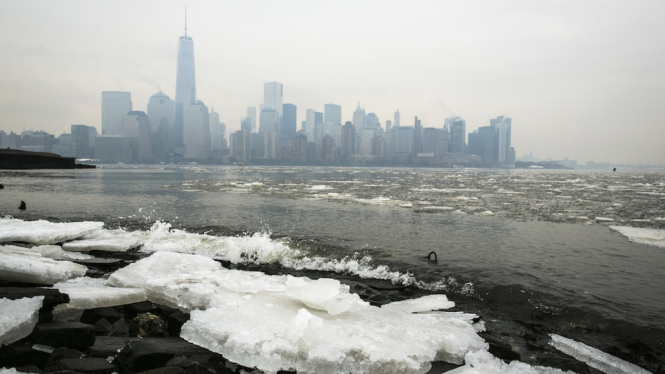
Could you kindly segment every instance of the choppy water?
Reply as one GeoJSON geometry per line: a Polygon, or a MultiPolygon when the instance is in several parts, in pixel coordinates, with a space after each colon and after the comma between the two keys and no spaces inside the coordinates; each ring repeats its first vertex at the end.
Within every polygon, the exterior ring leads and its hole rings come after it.
{"type": "Polygon", "coordinates": [[[266,243],[282,245],[293,251],[279,266],[345,272],[366,277],[377,277],[468,296],[481,301],[480,308],[502,298],[501,306],[553,315],[566,314],[565,310],[623,321],[635,326],[665,328],[665,271],[665,248],[633,243],[596,220],[596,216],[614,220],[611,224],[664,229],[665,225],[665,173],[647,173],[527,170],[523,171],[420,169],[389,169],[281,167],[115,166],[93,170],[1,172],[0,213],[24,219],[73,220],[99,220],[112,227],[147,230],[157,221],[170,223],[172,227],[213,237],[271,232],[273,240],[259,234],[266,243]],[[427,256],[432,250],[438,254],[438,262],[428,261],[427,256]],[[27,202],[27,212],[17,210],[20,200],[27,202]],[[317,261],[302,263],[303,256],[317,261]]]}

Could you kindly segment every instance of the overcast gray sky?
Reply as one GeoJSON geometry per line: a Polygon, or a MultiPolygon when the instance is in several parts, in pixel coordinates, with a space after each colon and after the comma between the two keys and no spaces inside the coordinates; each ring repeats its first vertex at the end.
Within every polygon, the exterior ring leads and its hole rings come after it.
{"type": "Polygon", "coordinates": [[[247,107],[261,104],[263,83],[275,80],[284,84],[284,101],[298,105],[299,127],[308,107],[322,112],[324,103],[342,104],[343,120],[350,120],[358,100],[368,113],[375,111],[383,125],[399,107],[403,125],[412,125],[414,115],[422,119],[424,127],[442,127],[445,118],[456,115],[467,119],[467,132],[489,124],[489,119],[501,115],[513,117],[513,141],[518,157],[531,151],[539,158],[665,164],[665,1],[249,1],[0,1],[0,128],[6,131],[43,130],[58,134],[79,123],[101,128],[101,91],[114,90],[131,91],[134,110],[145,110],[149,96],[161,90],[174,99],[177,41],[183,33],[185,4],[188,10],[188,33],[194,40],[198,98],[219,112],[229,131],[237,130],[247,107]]]}

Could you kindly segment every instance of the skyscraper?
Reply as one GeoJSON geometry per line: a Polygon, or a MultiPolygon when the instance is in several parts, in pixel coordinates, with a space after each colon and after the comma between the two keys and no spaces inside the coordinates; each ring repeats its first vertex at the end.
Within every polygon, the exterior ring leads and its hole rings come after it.
{"type": "Polygon", "coordinates": [[[122,124],[125,116],[132,110],[131,93],[129,92],[107,91],[102,91],[102,133],[107,135],[116,134],[121,134],[122,124]]]}
{"type": "Polygon", "coordinates": [[[280,135],[285,136],[291,138],[295,137],[297,129],[297,106],[293,104],[285,103],[283,106],[283,114],[280,122],[281,126],[280,131],[280,135]]]}
{"type": "Polygon", "coordinates": [[[355,128],[356,134],[358,135],[362,133],[364,126],[365,117],[365,113],[364,108],[363,110],[358,102],[358,106],[356,110],[354,111],[353,116],[353,124],[355,128]]]}
{"type": "Polygon", "coordinates": [[[414,122],[414,125],[412,150],[413,156],[418,156],[418,154],[423,152],[423,138],[421,122],[416,115],[414,122]]]}
{"type": "Polygon", "coordinates": [[[187,36],[186,17],[185,18],[185,35],[179,38],[178,48],[177,63],[175,106],[175,145],[180,146],[185,145],[184,139],[185,125],[184,121],[186,106],[195,104],[196,100],[195,74],[194,53],[193,42],[192,38],[187,36]]]}
{"type": "Polygon", "coordinates": [[[263,108],[273,108],[277,112],[280,119],[282,115],[283,95],[283,87],[281,83],[277,82],[269,82],[264,84],[264,99],[263,108]]]}
{"type": "Polygon", "coordinates": [[[393,126],[398,127],[400,127],[400,113],[398,108],[394,114],[394,119],[393,126]]]}
{"type": "Polygon", "coordinates": [[[450,131],[449,152],[462,154],[466,152],[466,121],[459,117],[455,117],[451,118],[446,118],[446,126],[447,124],[450,131]]]}
{"type": "Polygon", "coordinates": [[[248,107],[247,108],[247,117],[249,118],[250,124],[250,130],[246,131],[252,132],[256,132],[257,118],[257,112],[256,107],[250,106],[248,107]]]}
{"type": "Polygon", "coordinates": [[[341,110],[341,106],[330,103],[324,105],[324,123],[341,124],[341,117],[342,119],[341,110]]]}

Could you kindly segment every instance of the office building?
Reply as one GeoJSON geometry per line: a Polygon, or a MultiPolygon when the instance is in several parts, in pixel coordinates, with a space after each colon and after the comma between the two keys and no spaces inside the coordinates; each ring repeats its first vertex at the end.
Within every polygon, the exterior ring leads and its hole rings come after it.
{"type": "Polygon", "coordinates": [[[279,130],[280,135],[291,138],[295,137],[297,130],[297,106],[289,103],[283,104],[282,116],[280,120],[280,124],[281,126],[279,130]]]}
{"type": "Polygon", "coordinates": [[[330,103],[324,105],[324,114],[323,123],[331,123],[337,125],[337,124],[341,125],[342,115],[341,106],[330,103]]]}
{"type": "Polygon", "coordinates": [[[103,134],[120,134],[121,132],[122,122],[127,113],[132,110],[131,94],[130,92],[108,91],[102,91],[102,111],[101,109],[102,118],[101,122],[103,134]]]}
{"type": "Polygon", "coordinates": [[[264,96],[263,109],[268,108],[273,108],[281,119],[283,107],[283,87],[281,83],[275,82],[269,82],[264,84],[264,96]]]}

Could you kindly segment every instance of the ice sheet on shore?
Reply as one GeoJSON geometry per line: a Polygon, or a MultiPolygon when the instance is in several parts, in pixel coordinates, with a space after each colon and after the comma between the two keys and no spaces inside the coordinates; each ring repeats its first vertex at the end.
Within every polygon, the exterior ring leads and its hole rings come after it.
{"type": "Polygon", "coordinates": [[[13,246],[0,246],[0,280],[51,285],[69,279],[84,276],[87,270],[86,266],[67,261],[59,261],[48,257],[51,256],[58,257],[58,250],[62,252],[60,248],[46,248],[46,250],[42,247],[26,248],[13,246]]]}
{"type": "Polygon", "coordinates": [[[549,334],[552,339],[550,344],[562,352],[571,356],[580,361],[584,362],[588,365],[607,374],[620,374],[624,373],[647,374],[650,372],[638,366],[623,360],[580,342],[575,341],[556,334],[549,334]]]}
{"type": "Polygon", "coordinates": [[[649,245],[665,248],[665,230],[645,228],[641,228],[622,226],[609,226],[611,230],[618,232],[627,237],[629,241],[649,245]]]}
{"type": "Polygon", "coordinates": [[[59,246],[55,245],[48,245],[36,246],[29,248],[10,245],[0,246],[0,252],[5,253],[10,253],[20,255],[41,257],[54,259],[55,260],[85,260],[94,258],[94,256],[81,253],[73,253],[65,251],[59,246]]]}
{"type": "Polygon", "coordinates": [[[39,318],[39,309],[41,308],[44,296],[38,296],[30,298],[24,298],[16,300],[10,300],[4,298],[0,299],[0,346],[10,344],[27,336],[31,333],[39,318]]]}
{"type": "Polygon", "coordinates": [[[85,222],[55,223],[42,220],[34,221],[24,221],[19,219],[7,218],[2,218],[0,221],[0,242],[23,242],[35,244],[50,244],[59,243],[79,238],[94,231],[101,229],[105,225],[101,222],[85,222]]]}
{"type": "Polygon", "coordinates": [[[69,303],[65,304],[64,308],[77,309],[86,309],[117,306],[139,302],[148,300],[145,290],[141,288],[118,288],[109,286],[107,280],[98,278],[80,277],[55,284],[53,288],[58,289],[59,291],[68,295],[70,299],[69,303]]]}
{"type": "Polygon", "coordinates": [[[260,273],[223,269],[220,264],[207,257],[166,252],[158,252],[150,256],[115,272],[109,279],[109,283],[117,287],[145,287],[151,301],[191,311],[191,319],[184,325],[180,336],[193,343],[222,354],[234,362],[268,372],[283,370],[324,373],[351,372],[423,373],[430,369],[430,361],[439,360],[461,363],[466,352],[486,348],[486,344],[468,321],[458,318],[447,318],[441,314],[414,314],[371,306],[349,291],[349,287],[331,279],[314,280],[289,276],[271,276],[260,273]]]}
{"type": "Polygon", "coordinates": [[[67,251],[87,252],[93,250],[113,252],[124,252],[131,249],[136,248],[142,245],[145,239],[146,233],[140,231],[130,232],[120,229],[115,230],[101,230],[92,232],[81,239],[63,244],[62,248],[67,251]]]}
{"type": "Polygon", "coordinates": [[[561,370],[553,368],[538,366],[533,366],[517,361],[513,361],[506,363],[488,352],[482,350],[468,353],[465,357],[465,365],[447,372],[449,374],[551,374],[574,373],[569,371],[565,372],[561,370]]]}

